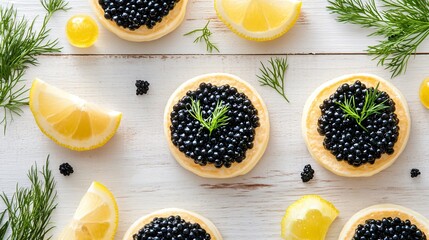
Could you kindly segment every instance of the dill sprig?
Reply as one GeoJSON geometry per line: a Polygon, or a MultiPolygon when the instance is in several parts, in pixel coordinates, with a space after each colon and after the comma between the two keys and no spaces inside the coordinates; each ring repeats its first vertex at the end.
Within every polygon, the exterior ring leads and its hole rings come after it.
{"type": "Polygon", "coordinates": [[[272,88],[278,92],[288,103],[289,101],[285,93],[285,74],[288,67],[287,58],[276,58],[274,59],[272,58],[268,61],[270,66],[267,67],[261,62],[262,67],[260,69],[261,75],[257,75],[259,81],[262,86],[268,86],[272,88]]]}
{"type": "Polygon", "coordinates": [[[355,120],[360,127],[366,131],[368,130],[362,125],[363,121],[369,117],[374,114],[379,114],[380,112],[389,107],[385,103],[387,99],[380,103],[376,103],[376,100],[380,97],[381,91],[378,90],[379,84],[374,88],[367,89],[365,96],[364,104],[361,110],[356,105],[354,95],[349,99],[344,95],[344,103],[336,102],[344,112],[346,117],[349,117],[355,120]]]}
{"type": "Polygon", "coordinates": [[[9,224],[9,222],[8,221],[4,222],[5,219],[4,219],[6,212],[6,210],[4,210],[0,215],[0,239],[3,240],[5,239],[9,224]]]}
{"type": "Polygon", "coordinates": [[[192,35],[192,34],[200,32],[202,34],[194,40],[194,43],[196,43],[204,41],[206,44],[206,51],[210,53],[212,53],[214,49],[215,50],[218,52],[220,52],[218,48],[210,41],[210,36],[211,38],[212,33],[209,29],[208,26],[210,22],[210,20],[208,20],[208,21],[204,28],[194,30],[183,35],[185,36],[192,35]]]}
{"type": "Polygon", "coordinates": [[[8,223],[11,231],[10,235],[7,239],[15,240],[30,239],[51,239],[50,231],[54,228],[51,224],[51,219],[52,213],[57,206],[56,201],[57,193],[55,190],[56,183],[49,167],[49,155],[44,166],[40,172],[38,169],[37,164],[31,167],[27,175],[31,183],[31,186],[27,188],[16,186],[16,191],[10,198],[4,193],[1,194],[1,198],[5,205],[8,218],[8,222],[0,228],[0,237],[4,234],[2,239],[4,239],[8,223]],[[39,175],[39,174],[41,174],[42,180],[39,175]]]}
{"type": "Polygon", "coordinates": [[[8,122],[12,120],[14,115],[20,115],[22,112],[22,107],[28,104],[28,98],[27,93],[28,91],[22,83],[25,71],[30,65],[38,65],[37,56],[42,54],[60,52],[61,48],[58,47],[58,39],[54,40],[48,40],[50,29],[46,27],[50,19],[55,12],[62,10],[68,10],[66,0],[41,0],[41,3],[47,12],[43,19],[42,27],[38,30],[35,29],[35,23],[36,19],[29,21],[23,17],[19,18],[16,10],[13,5],[4,7],[0,5],[0,101],[0,108],[2,111],[0,123],[4,125],[4,132],[5,134],[8,122]]]}
{"type": "Polygon", "coordinates": [[[228,109],[229,111],[229,106],[224,105],[222,101],[218,101],[215,108],[210,117],[206,118],[203,117],[201,106],[199,100],[195,101],[195,100],[191,98],[191,105],[190,109],[188,109],[189,114],[194,118],[199,121],[201,125],[205,128],[209,130],[209,134],[211,135],[213,131],[220,127],[227,125],[230,119],[231,118],[227,116],[228,109]]]}
{"type": "Polygon", "coordinates": [[[383,66],[392,73],[392,78],[406,72],[408,62],[411,56],[415,53],[418,46],[426,39],[429,34],[429,0],[381,0],[381,6],[377,6],[374,0],[369,0],[365,2],[361,0],[329,0],[330,6],[327,7],[331,12],[339,15],[337,19],[340,22],[346,22],[360,25],[365,28],[371,28],[375,31],[369,36],[380,36],[383,38],[378,44],[368,47],[368,53],[378,60],[378,64],[383,66]]]}

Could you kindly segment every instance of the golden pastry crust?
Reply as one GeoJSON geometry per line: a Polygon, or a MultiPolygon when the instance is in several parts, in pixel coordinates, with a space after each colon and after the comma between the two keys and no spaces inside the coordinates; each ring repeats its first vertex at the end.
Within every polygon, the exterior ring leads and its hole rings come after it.
{"type": "Polygon", "coordinates": [[[230,178],[246,174],[254,168],[261,158],[265,151],[268,144],[270,132],[270,126],[268,112],[265,104],[255,89],[246,82],[233,75],[221,73],[215,73],[196,77],[182,84],[171,96],[166,106],[164,114],[164,130],[167,141],[172,154],[179,163],[181,165],[186,169],[202,177],[211,178],[230,178]],[[261,126],[255,129],[255,134],[254,147],[246,151],[246,158],[240,163],[233,163],[230,168],[217,168],[211,164],[204,166],[196,164],[176,147],[171,140],[171,132],[170,128],[171,124],[170,115],[175,104],[184,96],[185,96],[187,91],[197,89],[199,85],[204,82],[216,85],[223,85],[227,84],[236,88],[240,92],[244,93],[251,101],[254,106],[258,111],[258,115],[261,126]]]}
{"type": "Polygon", "coordinates": [[[368,74],[355,74],[351,75],[345,75],[327,82],[315,90],[308,99],[305,105],[302,118],[302,133],[310,153],[315,160],[324,167],[337,175],[349,177],[369,177],[391,166],[394,162],[404,150],[409,138],[411,121],[407,103],[405,98],[399,90],[390,83],[383,79],[377,76],[368,74]],[[357,80],[359,80],[368,87],[374,87],[380,82],[379,89],[386,92],[395,103],[396,110],[395,111],[399,120],[399,132],[398,141],[395,143],[393,155],[383,154],[381,158],[376,160],[374,164],[367,164],[357,167],[352,166],[345,161],[338,161],[329,151],[324,148],[323,143],[324,136],[320,135],[317,130],[318,120],[321,115],[320,106],[323,102],[323,100],[329,98],[330,95],[334,93],[339,86],[345,83],[353,83],[357,80]]]}
{"type": "Polygon", "coordinates": [[[166,217],[179,215],[183,220],[193,223],[198,223],[206,232],[210,234],[212,240],[221,240],[223,239],[219,231],[216,227],[211,221],[204,217],[196,213],[189,211],[181,209],[175,208],[170,208],[166,209],[163,209],[144,216],[137,220],[127,231],[124,236],[123,240],[133,240],[133,235],[135,234],[142,228],[147,224],[151,222],[155,217],[166,217]]]}
{"type": "Polygon", "coordinates": [[[89,0],[92,6],[97,17],[103,26],[116,35],[122,39],[134,42],[142,42],[155,40],[160,38],[168,34],[176,29],[183,21],[186,13],[186,9],[188,0],[182,0],[178,2],[174,9],[166,16],[165,16],[161,22],[156,24],[153,29],[150,29],[145,26],[142,26],[134,31],[118,26],[114,21],[108,20],[104,17],[104,11],[98,2],[98,0],[89,0]]]}
{"type": "Polygon", "coordinates": [[[429,220],[424,217],[420,214],[412,210],[398,205],[390,204],[382,204],[376,205],[363,209],[351,217],[345,225],[340,233],[339,240],[348,240],[352,239],[356,229],[359,224],[364,224],[366,219],[371,219],[380,220],[384,218],[391,217],[398,217],[404,220],[409,220],[419,228],[427,236],[429,236],[429,220]]]}

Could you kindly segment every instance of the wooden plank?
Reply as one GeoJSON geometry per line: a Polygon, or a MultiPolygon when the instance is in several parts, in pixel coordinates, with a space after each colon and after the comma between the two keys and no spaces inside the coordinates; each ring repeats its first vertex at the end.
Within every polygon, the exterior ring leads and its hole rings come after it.
{"type": "MultiPolygon", "coordinates": [[[[203,27],[208,19],[212,19],[211,29],[214,33],[213,40],[223,54],[267,54],[298,53],[340,53],[344,52],[361,53],[371,44],[375,44],[377,39],[364,37],[371,32],[353,25],[337,23],[334,16],[329,14],[326,8],[328,2],[317,0],[304,0],[302,14],[296,26],[285,36],[272,42],[260,43],[248,41],[238,37],[227,29],[225,25],[219,21],[215,13],[212,0],[193,0],[189,2],[188,11],[184,23],[174,32],[166,37],[156,41],[147,43],[134,43],[123,41],[100,26],[101,31],[99,40],[94,47],[87,49],[78,49],[69,45],[66,39],[64,31],[66,22],[72,15],[83,13],[93,15],[89,0],[81,0],[77,1],[70,1],[71,10],[66,13],[60,13],[54,17],[51,26],[53,30],[51,36],[60,38],[60,45],[64,47],[63,53],[88,54],[98,54],[102,53],[115,54],[206,54],[204,44],[193,45],[193,37],[187,37],[181,36],[192,30],[203,27]]],[[[43,10],[38,1],[2,0],[2,2],[15,4],[22,13],[29,17],[33,17],[38,14],[42,14],[43,10]]],[[[425,42],[418,52],[429,52],[429,43],[425,42]]]]}
{"type": "Polygon", "coordinates": [[[16,182],[26,183],[25,173],[34,162],[43,163],[47,155],[51,154],[51,163],[58,184],[59,206],[55,212],[56,234],[67,223],[87,188],[93,180],[100,181],[109,187],[116,196],[120,209],[119,240],[133,221],[142,215],[161,208],[178,207],[196,211],[210,218],[219,228],[226,239],[246,240],[279,239],[279,223],[286,207],[304,194],[319,194],[334,203],[342,213],[334,224],[327,239],[336,240],[343,223],[354,213],[369,205],[389,202],[411,207],[429,218],[429,203],[427,151],[429,128],[429,112],[420,105],[417,92],[419,84],[426,75],[429,56],[421,56],[410,66],[408,74],[392,81],[408,99],[412,116],[412,133],[407,149],[393,166],[374,177],[361,179],[351,179],[335,176],[315,163],[308,153],[301,135],[300,125],[302,108],[307,97],[320,84],[339,75],[357,72],[375,73],[388,79],[389,73],[379,68],[366,56],[289,56],[290,68],[287,74],[287,93],[292,103],[287,103],[271,89],[259,86],[255,75],[258,71],[259,61],[266,61],[268,56],[170,56],[125,58],[121,57],[86,57],[65,56],[61,57],[42,57],[40,66],[29,69],[27,79],[37,77],[86,99],[123,112],[124,116],[117,135],[103,148],[88,152],[73,152],[57,146],[39,131],[28,109],[10,125],[6,136],[0,136],[0,189],[9,194],[13,192],[16,182]],[[199,178],[180,167],[169,153],[163,133],[163,110],[169,96],[180,83],[197,75],[210,72],[229,72],[237,75],[254,85],[268,105],[272,127],[270,144],[264,157],[255,170],[245,176],[227,180],[213,180],[199,178]],[[299,174],[306,163],[311,163],[316,171],[316,178],[308,184],[301,183],[299,174]],[[150,81],[151,87],[148,95],[136,97],[134,83],[137,78],[150,81]],[[70,162],[76,170],[71,177],[62,177],[56,168],[63,162],[70,162]],[[416,179],[410,179],[409,170],[413,167],[420,168],[424,175],[416,179]]]}

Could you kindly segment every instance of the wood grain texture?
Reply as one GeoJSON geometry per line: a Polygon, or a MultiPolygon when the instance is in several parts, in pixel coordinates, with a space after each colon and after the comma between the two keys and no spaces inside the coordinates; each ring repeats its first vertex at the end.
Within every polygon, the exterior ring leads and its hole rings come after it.
{"type": "Polygon", "coordinates": [[[26,171],[35,161],[42,165],[47,155],[51,153],[51,164],[58,182],[59,206],[55,212],[56,234],[67,223],[83,195],[93,180],[101,181],[115,194],[120,208],[120,225],[116,239],[120,239],[133,221],[143,215],[162,208],[177,207],[195,211],[212,220],[226,239],[243,240],[250,239],[255,240],[280,239],[280,221],[287,206],[304,194],[319,194],[335,204],[341,212],[339,218],[333,225],[327,239],[336,240],[342,226],[353,213],[370,205],[388,202],[407,206],[429,217],[429,168],[427,164],[427,150],[429,130],[429,112],[421,106],[418,97],[419,82],[428,75],[427,66],[428,56],[419,56],[409,69],[408,74],[391,81],[404,93],[409,102],[412,119],[412,129],[410,141],[405,151],[393,166],[374,177],[361,179],[348,179],[334,175],[316,164],[307,151],[301,133],[300,125],[302,109],[306,99],[315,88],[324,82],[340,75],[357,72],[373,73],[388,79],[389,73],[376,67],[369,56],[289,56],[290,69],[287,74],[287,93],[291,103],[287,103],[271,89],[259,86],[255,75],[258,71],[259,61],[266,61],[269,56],[165,56],[122,57],[118,56],[42,56],[40,66],[29,69],[26,79],[38,77],[52,84],[86,99],[123,112],[123,121],[116,136],[105,147],[89,152],[73,152],[56,145],[39,131],[28,109],[10,125],[6,136],[0,136],[0,189],[9,194],[13,192],[16,182],[26,183],[26,171]],[[272,127],[270,143],[264,157],[254,170],[245,176],[227,180],[213,180],[200,178],[181,168],[169,153],[163,133],[163,110],[169,96],[182,82],[197,75],[211,72],[228,72],[239,76],[256,87],[268,106],[272,127]],[[311,163],[316,171],[316,178],[306,185],[300,181],[300,172],[306,163],[311,163]],[[150,81],[151,87],[148,95],[136,96],[134,83],[137,78],[150,81]],[[62,177],[56,168],[63,162],[69,162],[76,170],[71,177],[62,177]],[[411,167],[418,167],[424,173],[418,179],[411,179],[409,173],[411,167]]]}
{"type": "MultiPolygon", "coordinates": [[[[168,36],[156,41],[145,43],[133,43],[122,40],[106,30],[100,25],[100,37],[97,43],[89,49],[78,49],[69,45],[65,36],[65,24],[72,15],[84,13],[95,17],[90,6],[89,0],[70,1],[71,10],[65,13],[58,13],[52,20],[50,25],[53,29],[51,36],[59,38],[64,53],[83,54],[206,54],[204,43],[193,45],[194,36],[182,36],[187,32],[204,26],[209,18],[212,22],[209,28],[214,32],[212,40],[219,47],[221,54],[274,54],[293,53],[297,54],[308,53],[363,53],[369,44],[375,44],[378,39],[365,37],[372,31],[348,24],[342,24],[335,21],[335,17],[326,10],[327,0],[303,0],[302,13],[296,25],[284,36],[274,41],[262,43],[253,42],[242,39],[234,34],[218,19],[214,10],[213,0],[190,0],[185,20],[179,28],[168,36]]],[[[0,2],[12,3],[24,14],[28,17],[33,17],[44,13],[38,0],[3,0],[0,2]]],[[[429,52],[429,43],[427,40],[418,50],[418,52],[429,52]]]]}

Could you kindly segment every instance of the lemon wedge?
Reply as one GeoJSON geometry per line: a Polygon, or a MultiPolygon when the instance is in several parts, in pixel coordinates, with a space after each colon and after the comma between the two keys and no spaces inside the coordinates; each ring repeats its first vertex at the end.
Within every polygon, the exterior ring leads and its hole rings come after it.
{"type": "Polygon", "coordinates": [[[281,223],[281,230],[282,238],[288,240],[324,240],[330,226],[339,214],[339,212],[332,203],[329,202],[317,195],[306,195],[289,206],[286,211],[281,223]]]}
{"type": "Polygon", "coordinates": [[[421,84],[419,92],[419,95],[421,103],[427,108],[429,109],[429,78],[426,78],[421,84]]]}
{"type": "Polygon", "coordinates": [[[236,34],[248,40],[261,41],[267,41],[275,39],[283,35],[296,23],[301,11],[302,2],[299,0],[215,0],[215,9],[219,18],[236,34]]]}
{"type": "Polygon", "coordinates": [[[115,199],[112,193],[103,185],[94,181],[82,199],[73,217],[73,219],[65,228],[60,235],[59,240],[113,240],[116,232],[118,224],[118,207],[115,199]]]}
{"type": "Polygon", "coordinates": [[[94,149],[102,146],[110,140],[116,132],[121,120],[122,114],[119,112],[105,109],[96,105],[48,84],[36,78],[33,82],[30,92],[30,108],[33,114],[37,124],[42,132],[58,144],[73,150],[82,151],[94,149]]]}

